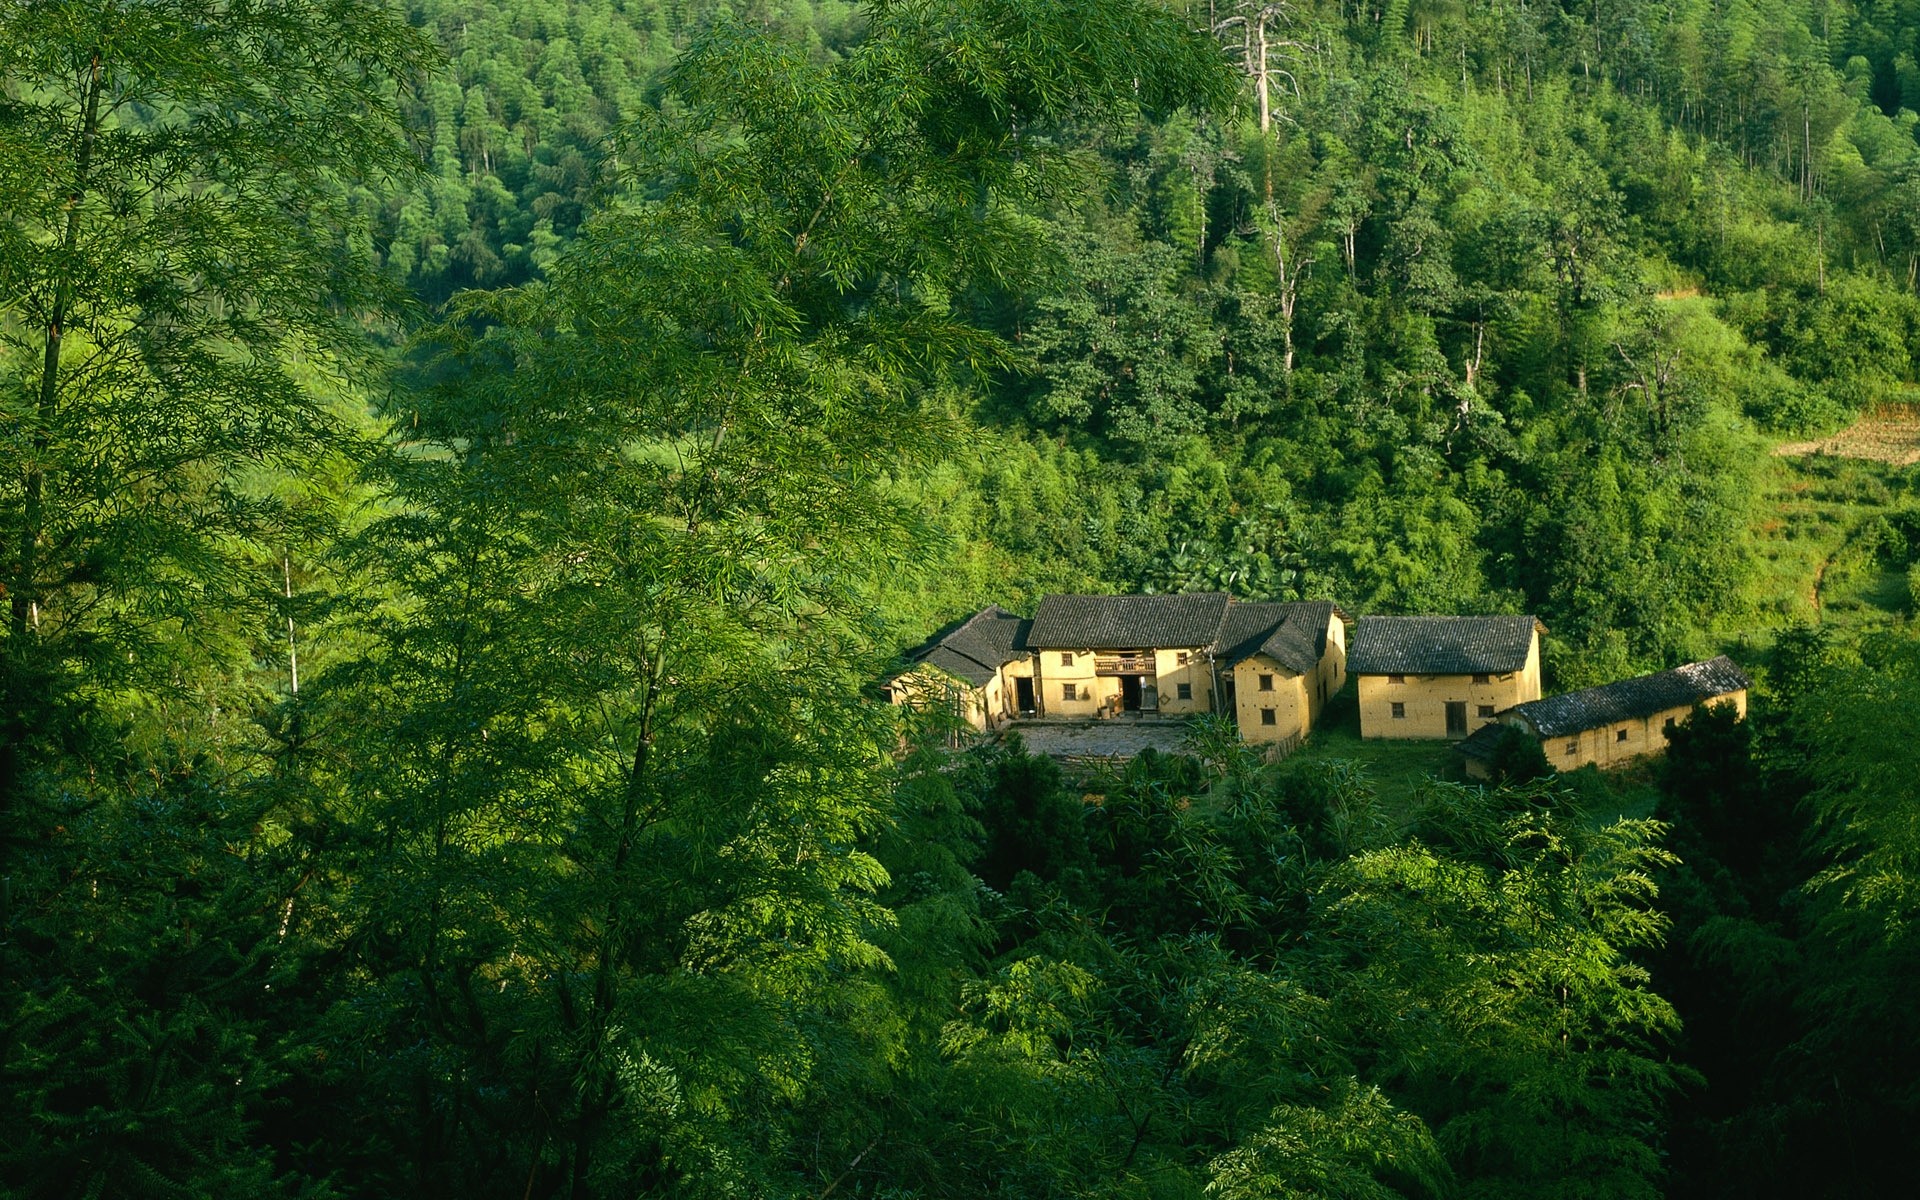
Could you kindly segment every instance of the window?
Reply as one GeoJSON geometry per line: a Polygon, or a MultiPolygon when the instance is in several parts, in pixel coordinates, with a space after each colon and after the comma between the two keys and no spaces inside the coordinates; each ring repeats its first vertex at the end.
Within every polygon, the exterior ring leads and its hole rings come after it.
{"type": "Polygon", "coordinates": [[[1490,683],[1490,676],[1487,674],[1474,674],[1471,681],[1475,684],[1486,684],[1490,683]]]}
{"type": "Polygon", "coordinates": [[[1273,726],[1277,725],[1277,714],[1275,709],[1271,708],[1263,708],[1260,710],[1261,716],[1261,724],[1264,726],[1273,726]]]}
{"type": "Polygon", "coordinates": [[[1578,738],[1567,742],[1563,752],[1569,756],[1577,755],[1579,751],[1579,743],[1578,738]]]}
{"type": "Polygon", "coordinates": [[[1477,706],[1477,715],[1482,718],[1489,718],[1493,717],[1495,713],[1495,709],[1493,705],[1482,704],[1477,706]]]}
{"type": "Polygon", "coordinates": [[[1192,700],[1192,685],[1189,683],[1177,683],[1177,698],[1181,700],[1192,700]]]}
{"type": "Polygon", "coordinates": [[[1062,686],[1062,698],[1065,700],[1075,700],[1079,698],[1078,694],[1077,685],[1073,683],[1064,683],[1062,686]]]}
{"type": "Polygon", "coordinates": [[[1622,728],[1616,732],[1616,742],[1625,742],[1628,738],[1628,729],[1622,728]]]}
{"type": "Polygon", "coordinates": [[[1405,684],[1405,676],[1402,674],[1389,674],[1387,678],[1390,684],[1405,684]]]}
{"type": "Polygon", "coordinates": [[[1176,653],[1176,664],[1184,666],[1188,664],[1190,660],[1190,653],[1186,651],[1180,651],[1176,653]]]}
{"type": "Polygon", "coordinates": [[[1663,729],[1670,734],[1676,727],[1676,722],[1674,717],[1669,717],[1665,719],[1663,729]]]}
{"type": "Polygon", "coordinates": [[[1391,705],[1391,716],[1395,719],[1404,719],[1406,715],[1406,705],[1402,702],[1393,702],[1391,705]]]}
{"type": "Polygon", "coordinates": [[[1071,652],[1062,652],[1061,657],[1061,666],[1070,666],[1074,665],[1074,654],[1071,652]]]}
{"type": "Polygon", "coordinates": [[[1263,673],[1259,675],[1258,690],[1265,692],[1270,692],[1274,690],[1274,675],[1270,673],[1263,673]]]}

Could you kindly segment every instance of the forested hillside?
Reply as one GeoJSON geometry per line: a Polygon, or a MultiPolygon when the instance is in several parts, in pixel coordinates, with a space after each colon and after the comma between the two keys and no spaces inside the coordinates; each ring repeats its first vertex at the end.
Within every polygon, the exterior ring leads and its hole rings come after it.
{"type": "MultiPolygon", "coordinates": [[[[1907,401],[1920,341],[1920,151],[1913,108],[1915,13],[1900,8],[1780,5],[1331,7],[1247,3],[1190,7],[1246,78],[1236,108],[1073,135],[1100,167],[1045,211],[1048,275],[1037,285],[957,298],[1021,354],[968,400],[981,433],[930,486],[945,539],[949,590],[915,617],[1065,587],[1228,587],[1251,596],[1336,595],[1365,610],[1506,609],[1540,612],[1556,639],[1559,682],[1575,686],[1661,666],[1778,622],[1751,543],[1765,434],[1825,432],[1879,403],[1907,401]]],[[[577,218],[606,162],[602,130],[646,101],[648,67],[721,13],[697,4],[596,12],[578,5],[420,11],[455,59],[428,116],[435,176],[464,201],[436,234],[421,213],[440,182],[386,204],[389,264],[430,300],[456,285],[519,280],[577,218]],[[560,134],[561,80],[579,80],[568,130],[560,134]],[[622,37],[585,36],[611,20],[622,37]]],[[[857,26],[844,5],[748,5],[738,17],[829,60],[857,26]]]]}
{"type": "Polygon", "coordinates": [[[1920,682],[1920,466],[1775,457],[1775,446],[1920,403],[1920,3],[838,0],[0,0],[0,1196],[1563,1197],[1883,1195],[1909,1176],[1920,986],[1913,778],[1920,682]],[[960,751],[943,721],[878,704],[872,685],[897,651],[954,615],[1051,591],[1208,589],[1252,599],[1332,598],[1353,612],[1537,612],[1555,691],[1732,650],[1759,678],[1751,722],[1696,711],[1661,769],[1620,780],[1520,766],[1485,787],[1423,776],[1387,792],[1365,766],[1316,753],[1267,764],[1227,726],[1197,724],[1187,753],[1071,776],[1013,740],[960,751]]]}

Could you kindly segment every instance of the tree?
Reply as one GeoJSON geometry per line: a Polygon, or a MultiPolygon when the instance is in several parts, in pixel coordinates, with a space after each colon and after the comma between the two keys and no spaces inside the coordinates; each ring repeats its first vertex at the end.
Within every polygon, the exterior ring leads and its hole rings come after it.
{"type": "Polygon", "coordinates": [[[424,43],[388,7],[341,0],[153,0],[37,0],[0,9],[0,207],[8,216],[0,236],[0,584],[7,608],[0,634],[0,875],[23,836],[30,773],[72,723],[70,710],[119,688],[172,688],[222,655],[220,633],[242,605],[260,619],[267,590],[248,553],[270,555],[298,533],[244,473],[309,461],[346,436],[325,398],[368,361],[365,319],[388,300],[366,254],[352,251],[342,200],[347,183],[410,170],[393,96],[428,61],[424,43]]]}
{"type": "Polygon", "coordinates": [[[330,401],[371,362],[367,324],[388,300],[344,201],[353,185],[411,170],[393,95],[429,61],[424,42],[387,6],[343,0],[36,0],[0,6],[0,641],[0,1085],[20,1102],[10,1123],[6,1176],[40,1193],[274,1194],[301,1189],[252,1133],[281,1069],[273,1044],[303,1021],[269,989],[294,950],[281,916],[300,875],[286,869],[282,793],[228,787],[227,779],[262,745],[245,723],[250,659],[280,657],[267,641],[295,573],[285,557],[326,514],[275,493],[294,469],[319,475],[352,435],[330,401]]]}
{"type": "Polygon", "coordinates": [[[1505,790],[1432,785],[1416,829],[1421,838],[1350,857],[1323,885],[1324,963],[1340,967],[1330,997],[1355,1042],[1378,1042],[1379,1082],[1428,1121],[1454,1169],[1481,1195],[1654,1196],[1662,1165],[1654,1136],[1666,1097],[1688,1075],[1665,1056],[1678,1020],[1630,954],[1660,941],[1667,922],[1653,907],[1652,871],[1675,860],[1657,845],[1658,823],[1626,819],[1596,829],[1568,795],[1539,783],[1505,790]]]}
{"type": "Polygon", "coordinates": [[[860,1052],[885,1062],[889,1024],[841,1020],[870,993],[890,917],[873,899],[887,877],[866,847],[886,823],[891,718],[860,692],[870,655],[867,596],[917,556],[913,525],[891,489],[947,444],[952,379],[1009,360],[1005,347],[970,324],[960,297],[1023,278],[1035,256],[1036,198],[1074,177],[1054,139],[1062,125],[1222,96],[1226,74],[1203,39],[1151,4],[968,1],[873,4],[864,41],[830,64],[753,27],[717,22],[662,81],[668,101],[623,131],[624,188],[540,283],[462,299],[423,343],[385,474],[395,506],[360,545],[400,599],[370,623],[375,651],[335,683],[333,704],[356,715],[351,774],[322,778],[344,819],[382,852],[355,900],[371,1003],[340,1006],[341,1037],[389,1046],[381,1087],[425,1101],[409,1116],[436,1135],[428,1187],[478,1195],[527,1185],[568,1196],[755,1191],[793,1164],[793,1117],[823,1072],[817,1040],[881,1039],[860,1052]]]}
{"type": "Polygon", "coordinates": [[[1488,760],[1490,778],[1497,784],[1524,784],[1544,778],[1553,773],[1539,739],[1516,726],[1509,726],[1501,734],[1488,760]]]}

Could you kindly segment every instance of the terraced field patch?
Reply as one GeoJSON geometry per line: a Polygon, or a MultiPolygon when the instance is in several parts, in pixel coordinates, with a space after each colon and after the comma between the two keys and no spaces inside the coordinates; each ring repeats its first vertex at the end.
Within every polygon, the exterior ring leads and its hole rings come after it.
{"type": "Polygon", "coordinates": [[[1823,455],[1877,461],[1903,467],[1920,463],[1920,404],[1898,404],[1885,406],[1828,438],[1782,444],[1774,448],[1775,455],[1790,456],[1823,455]]]}

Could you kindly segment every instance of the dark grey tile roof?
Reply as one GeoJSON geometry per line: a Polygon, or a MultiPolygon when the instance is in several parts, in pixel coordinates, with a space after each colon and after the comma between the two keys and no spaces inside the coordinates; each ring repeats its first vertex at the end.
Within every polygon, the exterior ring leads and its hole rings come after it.
{"type": "Polygon", "coordinates": [[[1207,647],[1214,644],[1230,601],[1226,593],[1192,593],[1163,595],[1050,595],[1042,597],[1027,642],[1033,649],[1114,649],[1207,647]]]}
{"type": "Polygon", "coordinates": [[[1506,732],[1511,726],[1499,722],[1483,726],[1466,738],[1453,744],[1455,752],[1466,758],[1481,761],[1489,760],[1506,732]]]}
{"type": "Polygon", "coordinates": [[[905,655],[912,662],[929,664],[976,686],[983,686],[991,680],[998,668],[1027,654],[1026,633],[1032,623],[994,604],[973,616],[944,628],[923,644],[905,655]]]}
{"type": "Polygon", "coordinates": [[[1306,674],[1313,670],[1325,653],[1329,623],[1336,609],[1331,601],[1308,601],[1284,603],[1235,601],[1228,608],[1218,634],[1216,654],[1229,667],[1257,653],[1264,653],[1295,672],[1306,674]]]}
{"type": "Polygon", "coordinates": [[[1348,670],[1354,674],[1448,674],[1503,673],[1520,670],[1526,661],[1538,620],[1528,616],[1372,616],[1359,618],[1348,652],[1348,670]]]}
{"type": "Polygon", "coordinates": [[[1751,687],[1750,679],[1724,655],[1662,672],[1523,703],[1510,710],[1525,718],[1540,737],[1557,737],[1715,699],[1751,687]]]}

